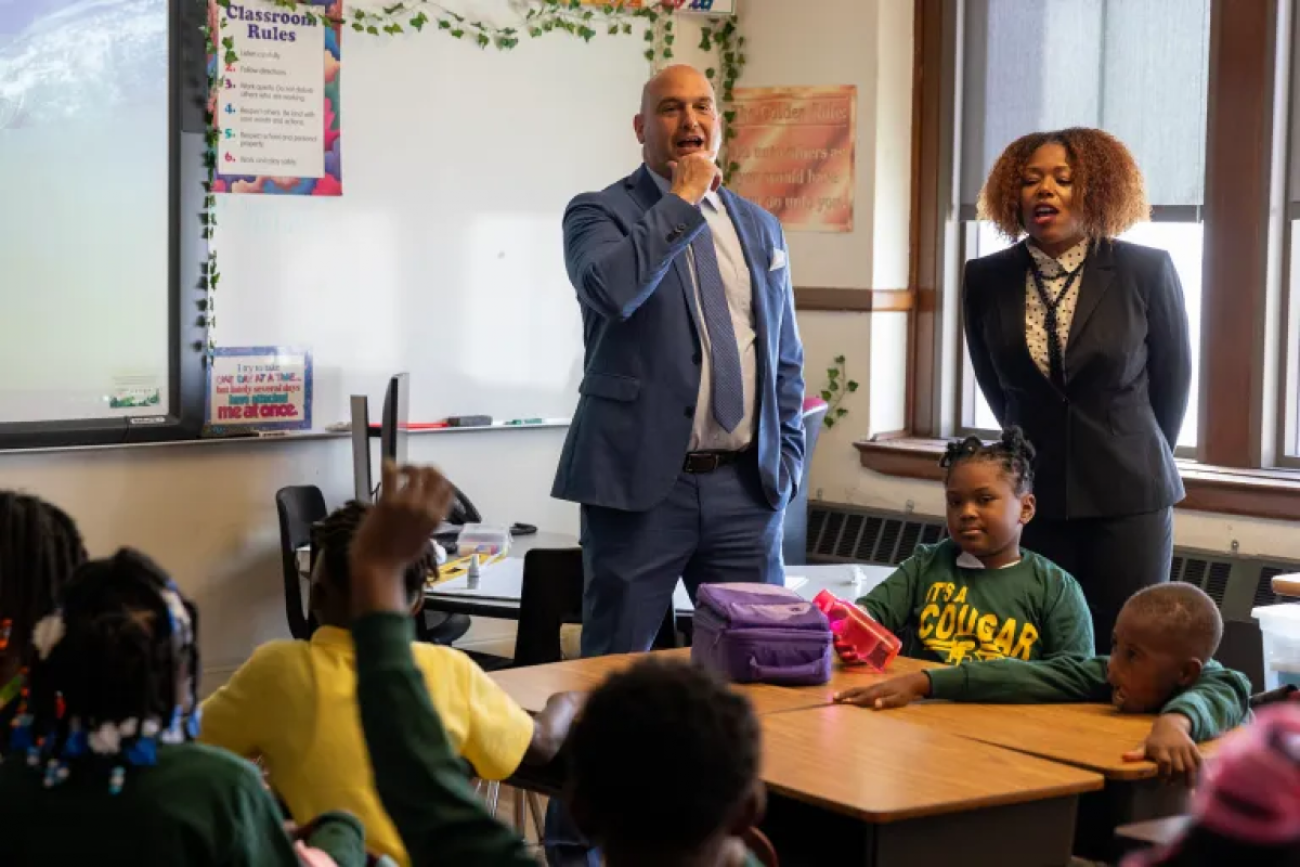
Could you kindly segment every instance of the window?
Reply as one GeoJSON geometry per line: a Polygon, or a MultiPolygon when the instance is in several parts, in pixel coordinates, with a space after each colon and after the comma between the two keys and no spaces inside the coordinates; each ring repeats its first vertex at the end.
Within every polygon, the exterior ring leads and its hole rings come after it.
{"type": "Polygon", "coordinates": [[[1281,391],[1278,418],[1279,463],[1300,467],[1300,250],[1297,246],[1300,242],[1300,15],[1293,14],[1289,124],[1289,156],[1286,181],[1288,221],[1286,237],[1287,275],[1279,317],[1281,345],[1279,386],[1281,391]]]}
{"type": "Polygon", "coordinates": [[[943,438],[964,430],[988,431],[996,425],[977,390],[961,338],[959,283],[963,260],[995,251],[1003,243],[975,220],[975,199],[986,172],[1005,144],[1028,131],[1077,124],[1107,128],[1129,145],[1146,176],[1154,221],[1134,227],[1127,239],[1169,251],[1184,286],[1198,379],[1179,440],[1181,457],[1194,457],[1200,465],[1182,465],[1188,509],[1300,522],[1300,2],[1254,3],[1195,0],[916,0],[917,65],[916,70],[911,290],[916,294],[908,375],[908,437],[856,443],[864,467],[888,474],[929,478],[943,438]]]}
{"type": "MultiPolygon", "coordinates": [[[[1004,146],[1028,132],[1074,126],[1099,127],[1121,138],[1133,153],[1145,175],[1154,221],[1133,227],[1122,239],[1169,251],[1184,288],[1193,347],[1193,378],[1189,407],[1177,445],[1190,449],[1196,446],[1203,231],[1200,212],[1204,197],[1210,6],[1205,0],[966,0],[961,24],[960,121],[953,124],[957,172],[955,191],[961,228],[961,260],[983,256],[1008,246],[990,227],[975,220],[975,205],[982,182],[1004,146]]],[[[990,432],[998,426],[975,382],[965,346],[961,347],[957,429],[990,432]]],[[[942,293],[950,305],[958,302],[957,286],[942,293]]]]}

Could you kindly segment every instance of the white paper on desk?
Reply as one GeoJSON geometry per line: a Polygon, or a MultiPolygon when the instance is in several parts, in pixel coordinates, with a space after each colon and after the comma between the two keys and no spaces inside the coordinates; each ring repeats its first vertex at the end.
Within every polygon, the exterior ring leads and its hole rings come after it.
{"type": "Polygon", "coordinates": [[[435,596],[440,595],[477,598],[484,600],[502,601],[518,603],[521,593],[523,562],[521,558],[508,557],[482,567],[476,586],[471,587],[467,574],[435,585],[426,591],[426,595],[435,596]]]}
{"type": "Polygon", "coordinates": [[[784,579],[784,588],[792,590],[797,590],[808,582],[807,577],[786,575],[784,579]]]}

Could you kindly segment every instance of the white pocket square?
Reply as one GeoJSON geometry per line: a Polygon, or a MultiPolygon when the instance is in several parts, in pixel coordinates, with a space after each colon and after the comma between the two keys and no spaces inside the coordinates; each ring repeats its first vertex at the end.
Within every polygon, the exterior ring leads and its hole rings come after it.
{"type": "Polygon", "coordinates": [[[786,255],[784,250],[779,248],[775,248],[771,251],[770,258],[770,262],[769,271],[775,271],[785,267],[787,263],[786,255]]]}

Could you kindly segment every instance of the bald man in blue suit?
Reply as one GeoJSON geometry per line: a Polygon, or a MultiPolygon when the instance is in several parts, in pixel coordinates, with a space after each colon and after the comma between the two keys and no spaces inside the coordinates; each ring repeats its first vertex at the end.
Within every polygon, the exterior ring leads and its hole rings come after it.
{"type": "Polygon", "coordinates": [[[579,195],[567,208],[563,221],[567,270],[581,306],[584,323],[585,364],[579,402],[558,468],[552,495],[581,504],[585,576],[583,656],[648,650],[668,608],[679,575],[693,596],[700,583],[738,581],[782,582],[781,529],[785,504],[801,481],[804,461],[802,348],[796,325],[785,238],[777,218],[721,186],[716,160],[721,138],[721,120],[712,87],[704,75],[687,65],[666,68],[646,85],[634,128],[643,148],[644,166],[601,192],[579,195]]]}

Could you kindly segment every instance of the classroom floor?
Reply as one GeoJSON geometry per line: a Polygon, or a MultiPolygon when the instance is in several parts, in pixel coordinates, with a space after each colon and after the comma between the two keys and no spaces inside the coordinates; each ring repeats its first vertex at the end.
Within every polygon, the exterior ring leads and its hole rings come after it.
{"type": "MultiPolygon", "coordinates": [[[[496,813],[497,819],[509,825],[514,826],[514,811],[515,799],[521,794],[518,790],[502,785],[496,813]]],[[[523,833],[540,865],[545,865],[545,860],[532,816],[526,812],[523,833]]],[[[549,799],[541,795],[536,795],[543,818],[549,799]]],[[[480,793],[486,798],[486,785],[484,785],[480,793]]]]}

